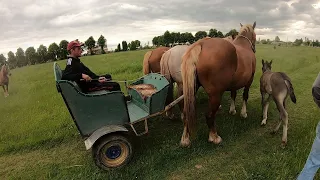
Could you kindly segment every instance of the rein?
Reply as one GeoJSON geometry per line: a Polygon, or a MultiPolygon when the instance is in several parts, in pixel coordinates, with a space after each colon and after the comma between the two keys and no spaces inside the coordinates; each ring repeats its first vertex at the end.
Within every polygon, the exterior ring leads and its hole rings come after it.
{"type": "Polygon", "coordinates": [[[237,35],[244,38],[248,40],[251,46],[251,50],[252,49],[255,54],[256,52],[255,47],[253,45],[250,39],[245,36],[241,35],[237,35]]]}

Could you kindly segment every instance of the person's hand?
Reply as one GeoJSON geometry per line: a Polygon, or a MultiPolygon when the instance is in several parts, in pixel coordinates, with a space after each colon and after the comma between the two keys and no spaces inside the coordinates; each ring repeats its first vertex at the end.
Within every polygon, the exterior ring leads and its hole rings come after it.
{"type": "Polygon", "coordinates": [[[105,82],[108,80],[104,77],[99,77],[99,81],[100,83],[105,82]]]}
{"type": "Polygon", "coordinates": [[[82,78],[87,81],[91,81],[93,79],[91,77],[85,74],[82,74],[82,78]]]}

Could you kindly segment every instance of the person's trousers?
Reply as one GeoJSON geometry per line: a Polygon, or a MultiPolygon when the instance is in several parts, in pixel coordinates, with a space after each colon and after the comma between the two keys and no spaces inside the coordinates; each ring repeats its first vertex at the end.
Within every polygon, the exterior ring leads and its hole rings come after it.
{"type": "Polygon", "coordinates": [[[313,143],[310,153],[304,167],[300,173],[297,179],[300,180],[313,180],[314,177],[318,170],[320,166],[320,122],[319,122],[316,129],[316,136],[313,143]]]}
{"type": "Polygon", "coordinates": [[[121,91],[120,85],[116,82],[107,82],[110,80],[112,80],[112,78],[110,74],[107,74],[99,77],[105,77],[108,81],[100,83],[101,82],[97,81],[86,82],[86,88],[88,92],[103,90],[114,91],[121,91]]]}

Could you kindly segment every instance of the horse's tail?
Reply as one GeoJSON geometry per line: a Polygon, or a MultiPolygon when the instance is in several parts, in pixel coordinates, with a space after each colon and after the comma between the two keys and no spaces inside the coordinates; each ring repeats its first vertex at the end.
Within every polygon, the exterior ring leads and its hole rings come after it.
{"type": "Polygon", "coordinates": [[[165,76],[168,81],[171,82],[171,76],[168,64],[169,59],[171,55],[171,51],[166,51],[162,56],[160,62],[160,73],[165,76]]]}
{"type": "Polygon", "coordinates": [[[183,83],[184,105],[185,122],[183,122],[187,124],[188,131],[186,132],[193,133],[196,119],[195,103],[196,99],[195,95],[196,85],[196,65],[199,58],[199,55],[201,51],[202,46],[201,48],[200,40],[191,45],[185,53],[182,58],[181,71],[183,83]]]}
{"type": "Polygon", "coordinates": [[[286,85],[291,99],[293,103],[296,103],[296,97],[295,95],[293,86],[290,79],[285,73],[281,72],[280,73],[281,75],[284,80],[286,85]]]}
{"type": "Polygon", "coordinates": [[[149,74],[150,73],[149,60],[150,57],[152,53],[152,51],[148,51],[144,56],[143,65],[143,71],[144,75],[149,74]]]}

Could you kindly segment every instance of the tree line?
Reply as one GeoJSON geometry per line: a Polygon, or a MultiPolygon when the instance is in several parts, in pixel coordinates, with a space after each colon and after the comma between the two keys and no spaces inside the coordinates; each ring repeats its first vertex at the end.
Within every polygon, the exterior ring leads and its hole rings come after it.
{"type": "Polygon", "coordinates": [[[193,36],[193,34],[189,32],[180,33],[182,32],[169,32],[168,30],[164,32],[164,34],[159,36],[155,36],[152,40],[153,45],[158,46],[167,46],[178,44],[183,44],[187,43],[187,42],[191,44],[197,41],[198,40],[208,36],[211,37],[218,37],[223,38],[229,36],[237,35],[238,34],[237,30],[233,29],[228,32],[225,34],[224,34],[220,31],[216,29],[210,29],[208,33],[206,32],[208,31],[200,31],[196,32],[193,36]]]}
{"type": "MultiPolygon", "coordinates": [[[[69,42],[66,40],[61,40],[59,44],[55,43],[50,44],[48,48],[42,44],[37,48],[33,46],[29,47],[24,51],[20,46],[16,52],[9,51],[7,55],[8,58],[5,57],[4,54],[0,54],[0,65],[4,64],[5,62],[10,65],[8,66],[12,69],[29,65],[39,64],[44,63],[50,61],[54,61],[66,59],[68,55],[67,46],[69,42]]],[[[90,52],[91,55],[93,55],[97,52],[95,47],[99,46],[101,55],[106,53],[104,49],[107,47],[107,42],[106,38],[101,34],[97,41],[91,36],[84,42],[85,46],[90,52]]],[[[140,46],[140,42],[141,41],[137,40],[130,43],[129,44],[130,49],[133,50],[140,46]]]]}

